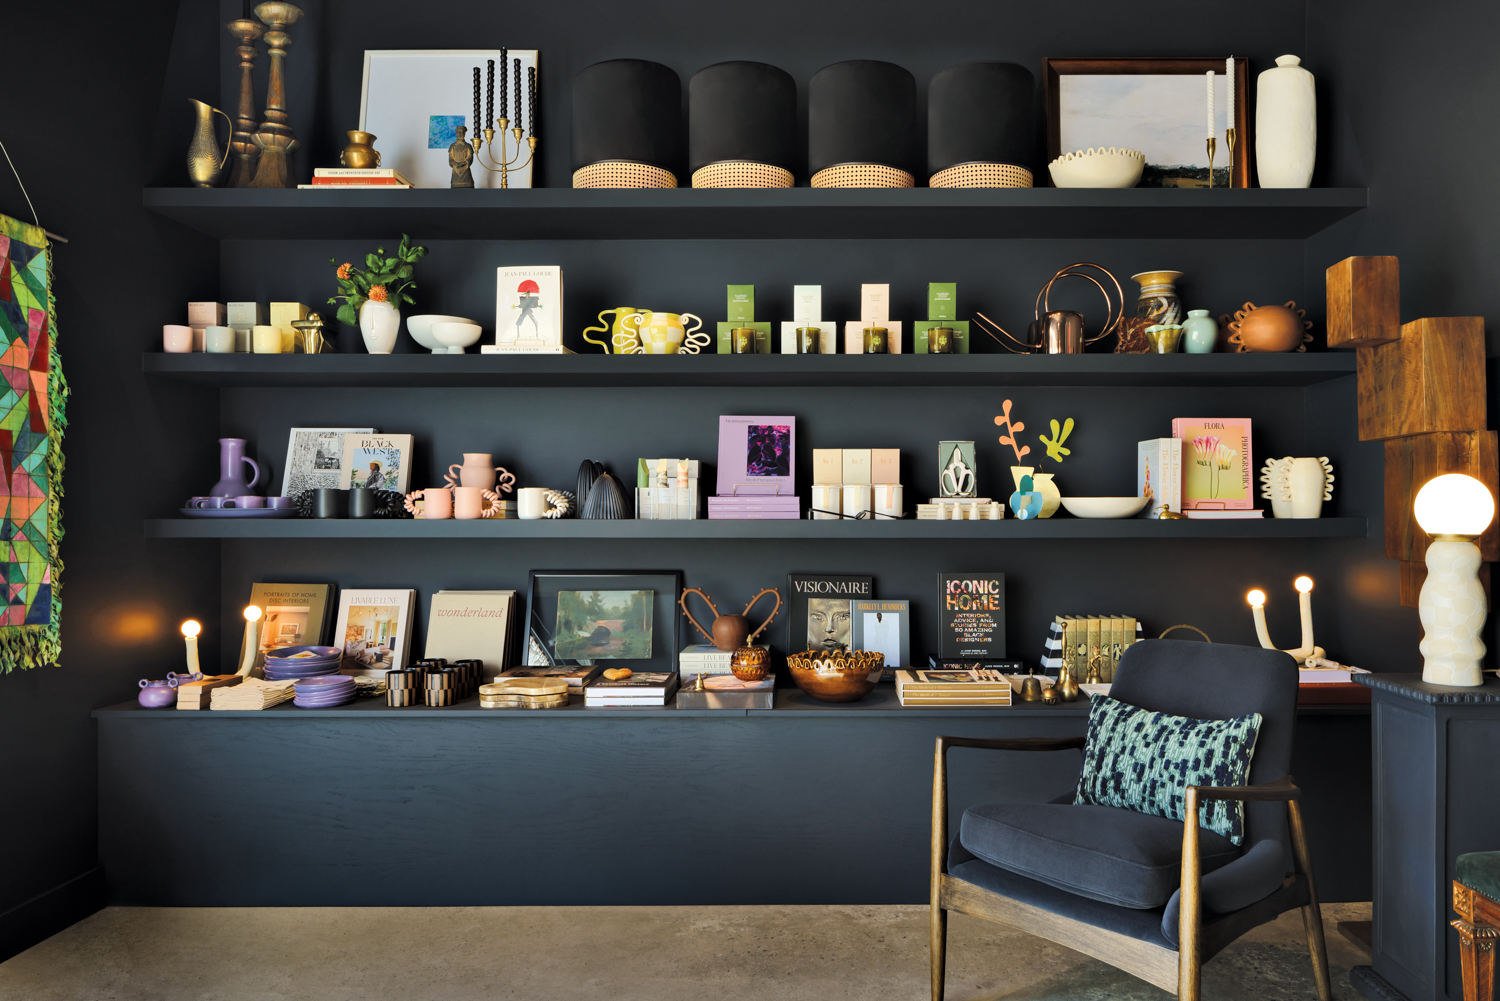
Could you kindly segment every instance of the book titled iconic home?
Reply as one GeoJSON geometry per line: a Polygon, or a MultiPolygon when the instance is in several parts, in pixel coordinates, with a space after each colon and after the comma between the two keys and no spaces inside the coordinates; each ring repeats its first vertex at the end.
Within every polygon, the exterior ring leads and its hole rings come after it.
{"type": "Polygon", "coordinates": [[[945,659],[999,660],[1006,658],[1005,617],[1005,576],[1000,573],[939,573],[939,636],[940,656],[945,659]]]}

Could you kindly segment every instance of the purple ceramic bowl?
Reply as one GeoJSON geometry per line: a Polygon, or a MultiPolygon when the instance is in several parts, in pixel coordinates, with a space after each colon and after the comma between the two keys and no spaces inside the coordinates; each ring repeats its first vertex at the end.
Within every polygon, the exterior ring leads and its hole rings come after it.
{"type": "Polygon", "coordinates": [[[141,706],[148,708],[160,708],[174,705],[177,699],[177,694],[174,686],[170,685],[167,680],[151,681],[142,678],[139,683],[140,691],[138,695],[138,701],[141,706]]]}

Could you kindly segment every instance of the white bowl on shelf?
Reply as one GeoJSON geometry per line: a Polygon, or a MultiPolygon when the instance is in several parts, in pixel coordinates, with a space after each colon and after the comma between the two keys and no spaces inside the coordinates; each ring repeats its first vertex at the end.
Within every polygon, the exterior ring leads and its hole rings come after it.
{"type": "Polygon", "coordinates": [[[438,342],[432,332],[432,325],[442,322],[473,323],[471,319],[465,317],[436,314],[410,316],[407,321],[408,333],[420,346],[434,353],[449,353],[448,348],[438,342]]]}
{"type": "Polygon", "coordinates": [[[1136,150],[1099,147],[1063,154],[1049,164],[1049,171],[1055,186],[1059,188],[1133,188],[1140,180],[1145,164],[1144,154],[1136,150]]]}
{"type": "Polygon", "coordinates": [[[465,348],[477,342],[482,332],[481,326],[467,321],[461,322],[445,321],[432,324],[431,328],[433,337],[444,349],[434,353],[465,354],[465,348]]]}
{"type": "Polygon", "coordinates": [[[1077,518],[1098,519],[1112,519],[1129,518],[1140,512],[1146,506],[1148,498],[1144,497],[1061,497],[1061,503],[1064,509],[1077,518]]]}

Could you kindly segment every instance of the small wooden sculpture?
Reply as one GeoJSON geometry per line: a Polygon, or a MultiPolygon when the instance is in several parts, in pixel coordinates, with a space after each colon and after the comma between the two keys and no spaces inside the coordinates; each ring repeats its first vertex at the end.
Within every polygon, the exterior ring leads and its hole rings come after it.
{"type": "MultiPolygon", "coordinates": [[[[1309,332],[1313,322],[1305,320],[1306,310],[1296,308],[1296,301],[1288,301],[1283,306],[1270,305],[1259,307],[1247,301],[1226,326],[1232,332],[1228,342],[1235,346],[1236,352],[1305,352],[1307,343],[1313,340],[1309,332]]],[[[1221,323],[1226,322],[1226,317],[1221,317],[1221,323]]]]}
{"type": "Polygon", "coordinates": [[[682,611],[690,623],[710,642],[720,651],[732,652],[751,643],[774,621],[782,606],[783,602],[778,589],[772,588],[763,589],[755,595],[740,614],[721,615],[712,599],[699,588],[685,588],[679,600],[682,611]],[[707,603],[716,616],[712,624],[712,634],[693,617],[686,604],[688,594],[696,594],[707,603]],[[770,614],[761,625],[752,632],[747,617],[750,611],[760,599],[769,594],[774,596],[775,604],[770,614]]]}

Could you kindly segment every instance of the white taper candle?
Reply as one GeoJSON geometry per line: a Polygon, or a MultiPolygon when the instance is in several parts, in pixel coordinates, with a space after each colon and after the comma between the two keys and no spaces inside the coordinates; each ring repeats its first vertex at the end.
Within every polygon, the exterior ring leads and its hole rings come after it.
{"type": "Polygon", "coordinates": [[[1206,72],[1206,138],[1215,138],[1215,87],[1214,74],[1211,70],[1206,72]]]}
{"type": "Polygon", "coordinates": [[[1235,75],[1234,56],[1226,58],[1227,93],[1226,98],[1226,129],[1235,127],[1236,118],[1235,109],[1235,75]]]}

